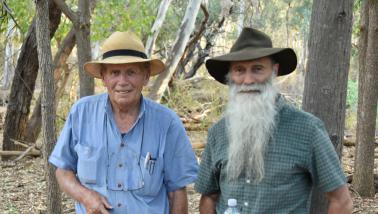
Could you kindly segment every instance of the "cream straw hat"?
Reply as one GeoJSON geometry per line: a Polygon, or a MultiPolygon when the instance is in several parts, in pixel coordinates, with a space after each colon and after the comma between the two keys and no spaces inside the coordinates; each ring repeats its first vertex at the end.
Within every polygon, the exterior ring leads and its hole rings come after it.
{"type": "Polygon", "coordinates": [[[158,59],[149,59],[145,53],[145,49],[142,42],[134,33],[130,32],[115,32],[107,39],[106,39],[101,48],[103,54],[102,56],[102,60],[95,61],[91,61],[84,64],[84,69],[87,73],[96,78],[101,78],[101,64],[116,64],[137,63],[150,62],[151,76],[159,74],[164,71],[165,67],[164,63],[158,59]]]}

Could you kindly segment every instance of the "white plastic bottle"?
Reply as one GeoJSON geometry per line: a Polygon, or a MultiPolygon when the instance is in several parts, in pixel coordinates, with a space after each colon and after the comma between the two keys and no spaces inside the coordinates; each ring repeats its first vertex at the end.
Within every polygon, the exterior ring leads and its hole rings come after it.
{"type": "Polygon", "coordinates": [[[240,212],[237,207],[237,200],[235,199],[228,199],[228,207],[225,211],[224,214],[240,214],[240,212]]]}

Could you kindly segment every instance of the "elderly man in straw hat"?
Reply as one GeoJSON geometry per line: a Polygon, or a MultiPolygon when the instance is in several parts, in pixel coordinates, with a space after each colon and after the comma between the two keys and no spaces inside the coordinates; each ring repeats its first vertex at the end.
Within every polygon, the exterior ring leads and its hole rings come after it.
{"type": "Polygon", "coordinates": [[[227,206],[228,200],[232,198],[237,200],[239,209],[244,213],[309,213],[309,205],[312,187],[317,187],[325,193],[329,200],[329,213],[351,213],[352,203],[340,162],[329,139],[323,124],[319,119],[288,104],[284,97],[280,95],[272,83],[276,76],[280,76],[288,74],[295,70],[297,62],[296,55],[291,48],[272,48],[272,43],[269,37],[264,33],[252,28],[245,28],[228,54],[210,59],[205,63],[209,72],[217,81],[230,86],[229,100],[224,117],[209,130],[207,144],[203,154],[199,174],[194,188],[202,195],[200,202],[200,211],[205,214],[218,213],[223,213],[227,206]]]}
{"type": "Polygon", "coordinates": [[[173,111],[142,96],[141,92],[151,76],[161,73],[164,69],[164,63],[157,59],[148,59],[144,52],[144,48],[140,39],[134,34],[130,32],[115,32],[102,45],[103,55],[102,60],[89,62],[84,65],[85,71],[91,75],[102,80],[107,89],[107,93],[86,97],[81,99],[73,105],[57,143],[49,161],[57,167],[56,176],[61,189],[77,201],[76,206],[76,213],[187,213],[187,196],[185,187],[196,179],[198,168],[196,159],[181,121],[173,111]]]}

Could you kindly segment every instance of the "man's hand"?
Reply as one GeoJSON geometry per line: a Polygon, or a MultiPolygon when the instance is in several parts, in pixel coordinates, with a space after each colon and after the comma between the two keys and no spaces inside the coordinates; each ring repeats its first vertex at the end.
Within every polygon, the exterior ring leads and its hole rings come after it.
{"type": "Polygon", "coordinates": [[[88,189],[88,191],[86,191],[83,201],[83,205],[84,205],[87,212],[87,214],[106,214],[110,213],[106,210],[112,208],[110,204],[107,201],[105,197],[94,191],[88,189]]]}
{"type": "Polygon", "coordinates": [[[104,197],[95,191],[89,189],[83,186],[78,180],[73,172],[69,170],[58,168],[56,171],[56,177],[59,185],[61,189],[75,200],[83,204],[88,214],[108,214],[107,209],[112,209],[111,205],[108,202],[105,197],[104,197]]]}

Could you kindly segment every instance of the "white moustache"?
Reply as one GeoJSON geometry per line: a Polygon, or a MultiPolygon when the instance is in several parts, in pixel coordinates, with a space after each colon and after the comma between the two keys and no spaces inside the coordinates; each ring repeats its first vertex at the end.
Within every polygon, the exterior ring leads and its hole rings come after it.
{"type": "Polygon", "coordinates": [[[239,86],[235,85],[236,92],[239,93],[257,92],[264,92],[266,90],[267,84],[265,83],[263,84],[259,84],[245,85],[241,85],[239,86]]]}

